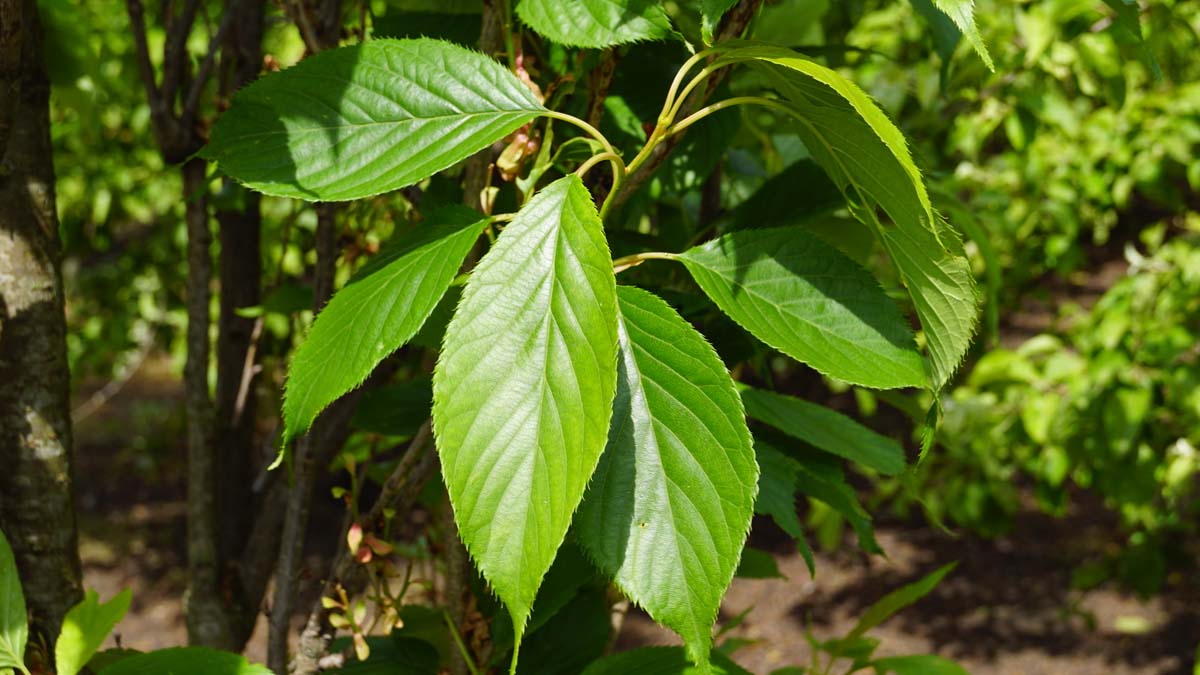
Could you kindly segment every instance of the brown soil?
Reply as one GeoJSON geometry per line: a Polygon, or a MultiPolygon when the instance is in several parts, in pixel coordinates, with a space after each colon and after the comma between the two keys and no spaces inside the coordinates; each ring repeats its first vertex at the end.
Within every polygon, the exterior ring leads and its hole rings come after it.
{"type": "MultiPolygon", "coordinates": [[[[1081,560],[1104,552],[1117,538],[1103,519],[1080,512],[1059,520],[1029,512],[1017,518],[1012,534],[991,541],[965,534],[955,537],[919,524],[879,522],[876,534],[888,558],[861,556],[848,539],[841,552],[819,555],[815,580],[784,536],[768,521],[756,521],[750,544],[773,552],[786,579],[735,580],[722,613],[723,622],[752,607],[746,621],[729,635],[752,642],[735,653],[735,659],[759,675],[784,666],[807,664],[810,654],[803,632],[806,625],[822,640],[846,633],[870,602],[950,561],[959,561],[959,568],[933,593],[871,633],[882,640],[881,654],[935,653],[958,660],[974,675],[1191,675],[1193,654],[1200,640],[1200,595],[1197,579],[1173,575],[1165,592],[1145,603],[1111,584],[1085,592],[1070,590],[1070,572],[1081,560]],[[1140,633],[1127,628],[1139,622],[1140,633]]],[[[146,650],[185,642],[180,600],[184,586],[185,515],[182,473],[182,402],[176,378],[153,358],[117,396],[77,426],[79,511],[86,584],[106,598],[126,587],[133,588],[133,606],[117,630],[122,646],[146,650]]],[[[671,635],[634,611],[625,622],[619,646],[675,642],[671,635]]],[[[265,622],[261,621],[247,654],[260,662],[265,654],[265,622]]]]}

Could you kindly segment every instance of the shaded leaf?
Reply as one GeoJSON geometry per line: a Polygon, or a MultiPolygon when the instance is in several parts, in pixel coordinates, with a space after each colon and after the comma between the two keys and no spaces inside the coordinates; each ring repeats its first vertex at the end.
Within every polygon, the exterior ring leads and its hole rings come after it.
{"type": "Polygon", "coordinates": [[[468,14],[428,11],[405,11],[389,8],[386,13],[373,19],[373,39],[386,38],[412,38],[425,37],[441,39],[467,47],[474,47],[478,44],[482,28],[482,15],[478,13],[468,14]]]}
{"type": "Polygon", "coordinates": [[[84,668],[129,608],[132,597],[132,590],[126,589],[106,603],[100,604],[97,592],[91,589],[87,592],[84,599],[70,610],[64,618],[59,636],[55,646],[55,661],[57,675],[75,675],[84,668]]]}
{"type": "Polygon", "coordinates": [[[733,6],[738,4],[738,0],[700,0],[700,26],[701,36],[706,44],[713,44],[713,37],[716,33],[716,26],[720,25],[721,19],[733,6]]]}
{"type": "Polygon", "coordinates": [[[284,400],[285,442],[304,432],[323,409],[339,397],[361,384],[380,362],[416,334],[448,288],[487,220],[469,209],[458,207],[436,211],[419,231],[376,256],[333,297],[317,317],[304,342],[299,347],[290,365],[284,400]]]}
{"type": "Polygon", "coordinates": [[[758,579],[785,578],[779,569],[776,560],[769,552],[747,547],[743,551],[735,576],[750,579],[758,579]]]}
{"type": "Polygon", "coordinates": [[[736,231],[679,255],[701,288],[724,312],[765,343],[827,375],[855,384],[879,388],[925,386],[923,365],[910,330],[898,308],[868,272],[835,249],[799,228],[736,231]]]}
{"type": "Polygon", "coordinates": [[[707,44],[712,44],[716,29],[725,13],[736,4],[737,0],[701,0],[700,7],[702,22],[702,39],[707,44]]]}
{"type": "Polygon", "coordinates": [[[429,418],[432,401],[432,381],[425,377],[417,377],[405,381],[371,389],[362,396],[351,419],[351,426],[362,431],[406,438],[414,436],[422,424],[429,418]]]}
{"type": "Polygon", "coordinates": [[[448,167],[509,134],[545,110],[529,88],[501,64],[477,52],[432,38],[397,40],[375,40],[318,53],[281,72],[262,77],[236,94],[229,110],[219,118],[201,155],[218,163],[222,171],[254,189],[272,195],[324,201],[352,200],[407,186],[448,167]]]}
{"type": "Polygon", "coordinates": [[[995,67],[990,55],[977,27],[974,14],[974,0],[933,0],[934,4],[947,16],[949,17],[967,39],[990,71],[995,71],[995,67]]]}
{"type": "Polygon", "coordinates": [[[703,675],[707,673],[714,675],[752,675],[718,651],[713,651],[711,661],[711,669],[707,670],[689,663],[687,654],[682,647],[645,647],[616,654],[594,662],[581,675],[703,675]]]}
{"type": "Polygon", "coordinates": [[[564,537],[605,444],[615,388],[617,347],[615,278],[600,219],[588,191],[573,174],[545,187],[519,212],[471,274],[458,309],[447,330],[444,348],[435,369],[433,418],[442,469],[461,536],[481,572],[511,613],[519,645],[534,599],[564,537]]]}
{"type": "Polygon", "coordinates": [[[876,659],[871,664],[879,675],[969,675],[966,669],[954,662],[935,655],[909,655],[876,659]]]}
{"type": "Polygon", "coordinates": [[[179,647],[160,650],[121,659],[100,671],[98,675],[272,675],[270,670],[260,665],[252,664],[240,655],[201,647],[179,647]]]}
{"type": "Polygon", "coordinates": [[[740,392],[748,415],[819,449],[852,461],[887,475],[895,475],[903,471],[905,464],[904,449],[895,441],[871,430],[849,417],[829,408],[794,397],[744,386],[740,392]]]}
{"type": "Polygon", "coordinates": [[[736,389],[722,362],[709,344],[663,300],[639,288],[618,287],[620,312],[617,390],[608,442],[576,521],[580,543],[602,571],[610,575],[625,594],[655,619],[682,635],[692,657],[701,663],[711,648],[711,631],[721,600],[733,576],[752,518],[758,468],[736,389]]]}
{"type": "Polygon", "coordinates": [[[611,608],[604,588],[594,586],[568,598],[567,603],[551,616],[546,624],[527,638],[522,646],[517,675],[576,675],[588,664],[602,655],[608,643],[612,627],[611,608]]]}
{"type": "Polygon", "coordinates": [[[518,16],[536,32],[562,45],[593,48],[600,48],[641,41],[665,39],[674,31],[660,0],[573,0],[569,3],[558,0],[522,0],[517,7],[518,16]]]}
{"type": "Polygon", "coordinates": [[[854,529],[862,549],[870,553],[883,553],[875,539],[871,517],[862,507],[853,488],[847,483],[840,467],[831,457],[797,451],[785,454],[759,436],[755,436],[755,448],[759,461],[767,465],[778,466],[782,463],[790,466],[795,473],[795,484],[798,492],[824,503],[839,513],[854,529]]]}
{"type": "Polygon", "coordinates": [[[792,163],[765,183],[735,209],[732,215],[732,227],[738,229],[757,229],[796,225],[821,215],[828,214],[845,205],[844,197],[822,168],[810,159],[804,159],[792,163]],[[797,186],[803,186],[802,194],[797,191],[797,186]]]}
{"type": "Polygon", "coordinates": [[[794,539],[811,575],[815,576],[815,558],[805,538],[803,528],[798,516],[796,504],[797,478],[798,469],[793,460],[777,452],[757,452],[758,445],[756,445],[756,458],[760,467],[759,490],[755,508],[756,513],[770,516],[779,527],[794,539]]]}
{"type": "MultiPolygon", "coordinates": [[[[331,675],[437,675],[439,671],[439,659],[437,650],[430,643],[417,639],[393,635],[388,637],[368,637],[370,656],[365,662],[352,659],[340,668],[321,672],[331,675]]],[[[340,645],[343,650],[350,646],[348,639],[345,645],[340,645]]],[[[339,651],[333,648],[336,644],[331,647],[331,652],[339,651]]]]}
{"type": "Polygon", "coordinates": [[[943,64],[943,73],[945,73],[945,66],[952,58],[962,36],[962,32],[950,17],[935,6],[932,0],[909,0],[914,8],[926,21],[930,26],[935,50],[943,64]]]}

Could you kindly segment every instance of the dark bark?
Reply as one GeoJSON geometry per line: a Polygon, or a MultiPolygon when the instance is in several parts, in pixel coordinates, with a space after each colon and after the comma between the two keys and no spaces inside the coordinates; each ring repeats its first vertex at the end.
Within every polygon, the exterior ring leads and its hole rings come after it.
{"type": "MultiPolygon", "coordinates": [[[[257,339],[256,319],[239,315],[241,309],[260,304],[262,295],[261,216],[259,195],[243,189],[241,208],[218,209],[215,214],[219,227],[220,247],[219,260],[220,302],[216,351],[217,365],[214,442],[215,462],[220,479],[216,484],[217,557],[221,564],[222,584],[232,622],[234,643],[243,644],[250,637],[263,593],[240,578],[253,572],[239,568],[246,547],[260,545],[249,538],[254,510],[252,488],[256,442],[257,397],[252,393],[257,369],[254,344],[257,339]]],[[[232,26],[222,49],[224,71],[220,88],[223,99],[257,78],[262,64],[261,47],[264,14],[262,0],[242,0],[228,7],[232,26]]],[[[227,179],[227,190],[242,190],[227,179]]]]}
{"type": "Polygon", "coordinates": [[[72,454],[63,288],[60,270],[61,250],[56,213],[49,112],[49,83],[42,59],[40,29],[35,0],[7,0],[0,3],[0,105],[9,115],[0,117],[0,383],[0,503],[0,526],[12,545],[32,621],[32,633],[52,647],[64,613],[81,598],[81,576],[71,478],[72,454]],[[14,69],[12,55],[19,54],[19,65],[14,69]]]}
{"type": "MultiPolygon", "coordinates": [[[[293,478],[284,519],[282,537],[276,573],[275,591],[270,618],[268,642],[268,667],[276,673],[284,673],[288,663],[288,637],[298,589],[302,558],[308,525],[313,486],[319,466],[314,458],[322,449],[321,441],[329,426],[328,414],[324,413],[315,420],[311,429],[296,442],[293,459],[293,478]]],[[[337,255],[337,236],[336,205],[319,203],[316,207],[318,218],[316,233],[316,268],[314,276],[314,313],[319,313],[332,295],[337,255]]]]}
{"type": "Polygon", "coordinates": [[[187,282],[187,354],[184,376],[186,394],[188,478],[188,547],[189,579],[187,601],[187,625],[190,644],[233,650],[240,648],[235,639],[232,619],[226,611],[228,594],[222,592],[222,564],[219,556],[216,501],[217,469],[213,440],[214,411],[208,385],[208,367],[210,358],[209,313],[212,274],[211,239],[205,175],[206,167],[203,160],[192,159],[182,166],[186,208],[188,277],[187,282]]]}

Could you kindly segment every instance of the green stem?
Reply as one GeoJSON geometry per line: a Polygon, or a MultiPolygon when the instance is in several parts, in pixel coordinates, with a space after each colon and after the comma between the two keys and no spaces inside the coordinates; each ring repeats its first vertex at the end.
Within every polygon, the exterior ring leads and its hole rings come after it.
{"type": "Polygon", "coordinates": [[[548,110],[540,114],[543,116],[563,121],[574,125],[581,129],[591,136],[601,144],[605,151],[619,157],[619,154],[604,135],[597,129],[587,122],[579,118],[569,114],[552,110],[548,110]]]}
{"type": "Polygon", "coordinates": [[[585,176],[587,172],[597,164],[604,161],[611,161],[614,173],[614,184],[618,184],[624,175],[624,165],[619,156],[608,152],[604,152],[592,156],[577,168],[575,174],[581,178],[585,176]]]}
{"type": "Polygon", "coordinates": [[[775,100],[758,96],[741,96],[726,99],[702,108],[676,124],[672,125],[664,136],[665,137],[681,132],[690,126],[710,115],[730,107],[745,104],[759,105],[790,114],[795,114],[787,105],[775,100]]]}
{"type": "Polygon", "coordinates": [[[677,116],[690,95],[696,88],[716,72],[725,66],[720,66],[715,68],[710,65],[703,69],[692,79],[675,100],[668,116],[668,124],[674,121],[677,116]]]}
{"type": "Polygon", "coordinates": [[[662,260],[677,260],[680,255],[672,253],[651,251],[624,256],[613,260],[614,273],[618,273],[627,269],[638,265],[647,260],[657,259],[662,260]]]}
{"type": "Polygon", "coordinates": [[[444,620],[464,661],[472,675],[480,675],[480,672],[472,659],[464,642],[448,611],[449,610],[443,609],[443,614],[444,620]]]}
{"type": "Polygon", "coordinates": [[[694,66],[713,52],[713,49],[704,49],[692,55],[681,67],[677,73],[669,89],[661,112],[659,116],[658,124],[662,126],[670,125],[671,119],[667,116],[674,106],[675,98],[683,79],[694,66]]]}

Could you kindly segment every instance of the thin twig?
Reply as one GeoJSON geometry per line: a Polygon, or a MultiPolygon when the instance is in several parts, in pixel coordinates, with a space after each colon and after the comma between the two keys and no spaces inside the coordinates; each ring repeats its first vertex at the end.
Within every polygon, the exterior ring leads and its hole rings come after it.
{"type": "MultiPolygon", "coordinates": [[[[400,515],[410,510],[427,481],[434,475],[437,463],[436,455],[432,450],[432,436],[428,420],[411,441],[397,465],[384,483],[384,488],[364,520],[369,523],[376,523],[389,508],[400,515]]],[[[329,612],[318,598],[313,604],[300,639],[296,656],[290,670],[291,675],[313,675],[318,672],[335,632],[328,623],[329,612]]],[[[331,596],[340,585],[350,596],[355,594],[365,585],[365,580],[360,573],[361,568],[345,546],[341,546],[326,578],[321,597],[331,596]]],[[[347,519],[338,541],[344,543],[350,523],[347,519]]]]}
{"type": "Polygon", "coordinates": [[[205,57],[198,69],[186,95],[181,113],[181,125],[185,128],[191,128],[196,118],[199,100],[214,65],[216,56],[225,37],[238,15],[236,11],[240,0],[231,0],[225,11],[223,18],[215,34],[211,37],[205,57]]]}

